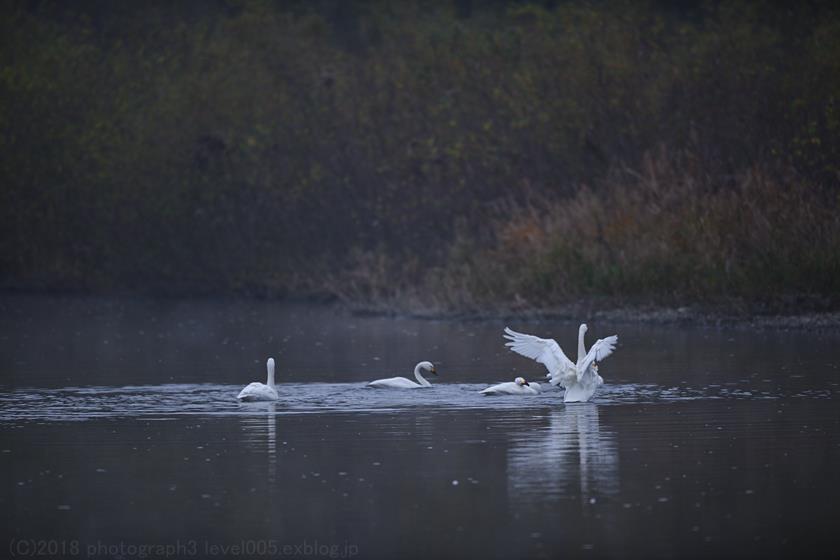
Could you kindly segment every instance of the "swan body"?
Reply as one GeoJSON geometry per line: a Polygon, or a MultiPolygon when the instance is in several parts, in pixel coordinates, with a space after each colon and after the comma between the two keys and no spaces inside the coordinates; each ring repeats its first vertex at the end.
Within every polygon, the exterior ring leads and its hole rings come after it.
{"type": "Polygon", "coordinates": [[[395,377],[376,380],[369,383],[368,387],[380,388],[407,389],[426,388],[432,385],[422,376],[422,370],[425,370],[437,376],[436,367],[430,362],[424,361],[419,363],[415,366],[414,375],[418,382],[412,381],[404,377],[395,377]]]}
{"type": "Polygon", "coordinates": [[[274,378],[275,366],[274,358],[268,358],[266,365],[267,369],[267,384],[257,382],[253,382],[242,389],[237,398],[242,401],[273,401],[279,399],[275,386],[274,378]]]}
{"type": "Polygon", "coordinates": [[[523,377],[518,377],[512,382],[504,382],[485,389],[479,392],[484,395],[534,395],[540,393],[540,387],[538,383],[529,383],[523,377]]]}
{"type": "Polygon", "coordinates": [[[564,402],[587,402],[603,382],[603,378],[599,375],[597,363],[612,354],[619,338],[614,335],[596,341],[587,353],[585,347],[584,338],[588,328],[585,323],[580,325],[578,341],[578,359],[575,364],[565,355],[557,342],[552,339],[544,339],[531,335],[516,332],[506,326],[504,337],[509,341],[505,344],[513,351],[542,363],[548,370],[548,377],[552,385],[559,385],[565,388],[564,402]]]}

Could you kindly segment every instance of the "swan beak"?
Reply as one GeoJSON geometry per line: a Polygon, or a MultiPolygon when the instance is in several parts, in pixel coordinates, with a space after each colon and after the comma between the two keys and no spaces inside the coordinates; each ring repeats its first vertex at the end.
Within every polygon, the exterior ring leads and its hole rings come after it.
{"type": "Polygon", "coordinates": [[[433,374],[437,376],[437,373],[436,368],[433,368],[429,371],[433,374]]]}
{"type": "Polygon", "coordinates": [[[529,382],[525,381],[523,383],[524,386],[529,386],[529,382]]]}

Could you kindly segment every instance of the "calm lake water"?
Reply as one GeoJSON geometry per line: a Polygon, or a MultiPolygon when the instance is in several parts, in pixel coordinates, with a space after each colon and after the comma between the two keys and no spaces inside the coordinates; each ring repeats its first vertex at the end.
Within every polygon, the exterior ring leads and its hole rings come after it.
{"type": "Polygon", "coordinates": [[[833,334],[734,331],[590,323],[588,343],[615,332],[620,336],[618,351],[600,365],[605,384],[590,403],[563,405],[561,390],[550,389],[538,396],[483,397],[479,389],[520,375],[541,381],[543,366],[506,350],[501,335],[503,326],[556,339],[570,355],[576,354],[577,324],[523,320],[467,322],[358,317],[331,308],[258,302],[166,301],[5,296],[0,299],[0,506],[3,557],[354,557],[361,558],[758,557],[834,555],[840,542],[840,336],[833,334]],[[411,376],[415,362],[433,360],[441,373],[430,390],[400,391],[367,389],[365,381],[395,375],[411,376]],[[281,398],[276,404],[236,402],[236,394],[248,381],[264,381],[267,356],[276,357],[281,398]]]}

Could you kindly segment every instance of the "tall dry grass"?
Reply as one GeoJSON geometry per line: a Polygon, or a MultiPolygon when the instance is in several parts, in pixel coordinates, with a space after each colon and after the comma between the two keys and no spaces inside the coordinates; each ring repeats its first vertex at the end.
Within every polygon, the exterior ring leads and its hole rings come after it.
{"type": "Polygon", "coordinates": [[[764,298],[793,293],[836,294],[840,292],[840,202],[837,190],[821,190],[790,171],[785,173],[752,167],[732,176],[709,176],[688,153],[671,157],[663,151],[644,157],[639,170],[618,169],[597,189],[583,187],[571,199],[547,201],[540,206],[521,208],[499,229],[498,244],[476,259],[490,263],[497,280],[483,283],[487,295],[506,299],[519,298],[557,301],[580,295],[653,295],[699,298],[717,296],[764,298]]]}
{"type": "Polygon", "coordinates": [[[618,168],[599,184],[582,187],[569,198],[533,196],[525,204],[513,204],[489,228],[495,232],[492,242],[482,245],[469,235],[459,235],[449,248],[448,262],[419,273],[415,267],[409,274],[383,256],[366,255],[345,277],[353,281],[333,284],[345,286],[339,296],[348,301],[379,301],[391,305],[444,309],[484,309],[497,306],[534,307],[565,303],[586,296],[645,299],[667,303],[727,298],[763,301],[793,294],[829,296],[840,293],[840,191],[821,189],[792,172],[751,167],[733,175],[715,176],[705,173],[691,153],[672,155],[662,150],[645,156],[638,169],[618,168]]]}

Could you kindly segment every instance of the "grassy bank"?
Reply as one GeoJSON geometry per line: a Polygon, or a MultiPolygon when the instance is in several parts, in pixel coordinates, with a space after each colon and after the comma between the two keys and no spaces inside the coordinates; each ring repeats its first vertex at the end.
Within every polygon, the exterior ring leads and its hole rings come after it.
{"type": "Polygon", "coordinates": [[[694,167],[698,161],[688,154],[669,156],[663,152],[646,157],[640,170],[618,169],[594,188],[582,187],[574,196],[560,200],[534,198],[526,205],[511,205],[508,217],[493,225],[497,235],[493,242],[481,247],[468,237],[455,240],[446,264],[423,273],[421,283],[401,281],[400,263],[376,262],[371,254],[359,261],[354,273],[334,279],[347,301],[406,301],[419,308],[444,309],[537,308],[570,301],[603,301],[605,306],[616,306],[621,302],[652,302],[675,307],[699,303],[718,308],[724,301],[753,302],[753,307],[787,311],[837,307],[840,287],[840,191],[822,188],[793,173],[782,177],[754,167],[730,177],[710,177],[694,167]]]}
{"type": "Polygon", "coordinates": [[[107,4],[102,2],[7,2],[0,11],[0,285],[5,288],[158,294],[225,294],[335,298],[364,306],[421,309],[481,309],[561,305],[588,298],[673,304],[716,301],[779,302],[799,298],[836,308],[840,284],[840,111],[840,13],[830,1],[792,7],[762,2],[688,2],[678,10],[660,2],[581,2],[550,5],[521,2],[383,2],[107,4]]]}

